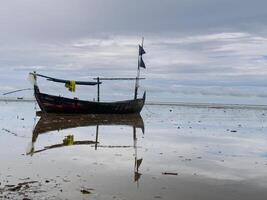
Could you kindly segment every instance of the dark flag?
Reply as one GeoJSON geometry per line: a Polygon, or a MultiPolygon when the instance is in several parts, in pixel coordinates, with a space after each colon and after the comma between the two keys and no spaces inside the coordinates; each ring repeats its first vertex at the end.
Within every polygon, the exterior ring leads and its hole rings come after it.
{"type": "Polygon", "coordinates": [[[142,46],[139,45],[139,56],[140,56],[146,53],[142,46]]]}
{"type": "Polygon", "coordinates": [[[146,68],[145,64],[141,56],[140,60],[139,67],[146,68]]]}

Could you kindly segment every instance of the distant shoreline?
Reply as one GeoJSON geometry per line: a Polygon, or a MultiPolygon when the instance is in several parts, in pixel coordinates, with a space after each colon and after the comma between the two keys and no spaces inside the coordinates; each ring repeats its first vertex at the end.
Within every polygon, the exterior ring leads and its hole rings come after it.
{"type": "MultiPolygon", "coordinates": [[[[186,107],[205,108],[224,109],[260,109],[267,110],[267,105],[263,105],[247,104],[233,104],[213,103],[199,103],[179,102],[154,102],[148,101],[144,104],[146,105],[155,106],[181,106],[186,107]]],[[[0,98],[0,102],[14,102],[29,103],[37,101],[34,99],[30,99],[22,98],[24,99],[10,98],[0,98]]]]}
{"type": "Polygon", "coordinates": [[[267,105],[262,105],[244,104],[232,104],[214,103],[199,103],[181,102],[147,102],[146,105],[165,106],[181,106],[188,107],[205,108],[224,109],[260,109],[267,110],[267,105]]]}

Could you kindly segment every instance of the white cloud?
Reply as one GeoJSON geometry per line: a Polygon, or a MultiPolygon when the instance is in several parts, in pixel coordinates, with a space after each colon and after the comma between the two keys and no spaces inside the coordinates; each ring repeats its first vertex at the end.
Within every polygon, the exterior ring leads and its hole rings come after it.
{"type": "MultiPolygon", "coordinates": [[[[215,34],[206,34],[193,36],[165,35],[150,35],[145,38],[144,47],[147,53],[144,57],[147,67],[141,74],[149,79],[148,89],[154,84],[158,89],[159,93],[162,88],[172,94],[178,93],[185,95],[188,93],[206,96],[217,96],[260,97],[265,98],[265,94],[263,89],[267,84],[267,61],[266,57],[267,47],[267,38],[250,33],[234,32],[224,32],[215,34]],[[261,88],[255,93],[254,89],[249,89],[239,88],[248,86],[259,87],[261,88]],[[181,87],[168,88],[168,84],[175,85],[180,85],[181,87]]],[[[107,37],[103,36],[98,37],[73,40],[68,42],[46,43],[28,43],[27,47],[22,44],[11,44],[6,48],[0,49],[2,57],[0,69],[11,69],[27,73],[30,71],[37,70],[42,73],[63,77],[85,77],[106,76],[135,76],[136,74],[138,47],[141,38],[131,35],[119,35],[115,36],[109,35],[107,37]]],[[[12,86],[15,82],[10,80],[12,86]]],[[[23,73],[16,78],[21,78],[23,73]]]]}

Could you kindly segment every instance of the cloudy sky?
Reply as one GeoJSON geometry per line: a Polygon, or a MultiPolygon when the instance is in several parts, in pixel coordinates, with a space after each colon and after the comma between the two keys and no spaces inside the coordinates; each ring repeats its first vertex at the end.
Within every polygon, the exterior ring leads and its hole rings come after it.
{"type": "MultiPolygon", "coordinates": [[[[72,79],[87,80],[96,76],[135,76],[137,61],[137,45],[141,40],[141,36],[145,37],[145,48],[147,53],[144,57],[147,67],[141,74],[147,78],[143,83],[141,90],[147,90],[149,101],[172,101],[240,103],[266,104],[267,92],[267,1],[261,0],[246,1],[242,0],[140,0],[133,1],[121,0],[7,0],[2,0],[0,8],[0,92],[23,88],[31,86],[26,80],[28,72],[35,70],[42,74],[72,79]]],[[[105,95],[112,89],[112,98],[132,97],[131,90],[135,83],[125,83],[108,83],[103,85],[103,100],[111,100],[109,95],[105,95]]],[[[43,82],[41,87],[52,92],[65,92],[56,85],[43,82]]],[[[81,88],[79,92],[87,98],[93,98],[94,88],[81,88]]],[[[26,92],[18,95],[30,96],[32,92],[26,92]]]]}

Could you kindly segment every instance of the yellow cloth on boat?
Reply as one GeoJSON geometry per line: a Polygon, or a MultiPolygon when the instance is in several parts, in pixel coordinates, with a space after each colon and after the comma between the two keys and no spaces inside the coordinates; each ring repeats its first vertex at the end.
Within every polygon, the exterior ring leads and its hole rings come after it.
{"type": "Polygon", "coordinates": [[[63,144],[67,146],[69,146],[73,145],[74,141],[74,136],[73,135],[69,135],[65,137],[63,141],[63,144]]]}
{"type": "Polygon", "coordinates": [[[76,84],[74,80],[72,80],[70,81],[66,83],[65,82],[65,87],[69,89],[69,91],[74,92],[75,92],[76,84]]]}

